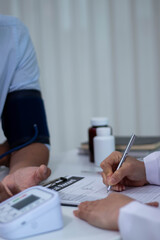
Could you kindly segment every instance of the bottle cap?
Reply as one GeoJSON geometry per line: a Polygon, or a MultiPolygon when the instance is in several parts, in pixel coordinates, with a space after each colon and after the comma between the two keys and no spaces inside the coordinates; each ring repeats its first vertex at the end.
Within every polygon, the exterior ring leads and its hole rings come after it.
{"type": "Polygon", "coordinates": [[[97,136],[107,136],[111,135],[111,129],[108,127],[100,127],[102,128],[97,128],[96,131],[97,136]]]}
{"type": "Polygon", "coordinates": [[[108,122],[108,118],[102,117],[93,117],[91,120],[91,125],[94,126],[99,126],[108,125],[109,121],[108,122]]]}

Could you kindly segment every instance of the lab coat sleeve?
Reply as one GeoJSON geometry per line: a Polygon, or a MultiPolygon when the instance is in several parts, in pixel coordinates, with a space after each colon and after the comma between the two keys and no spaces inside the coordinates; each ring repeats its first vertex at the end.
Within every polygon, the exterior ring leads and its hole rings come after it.
{"type": "Polygon", "coordinates": [[[147,181],[151,184],[160,185],[160,151],[156,151],[158,152],[154,152],[150,154],[146,157],[144,158],[144,162],[146,171],[146,175],[147,181]]]}
{"type": "Polygon", "coordinates": [[[120,209],[119,220],[118,225],[119,223],[119,229],[123,240],[133,240],[137,239],[144,240],[159,240],[160,238],[160,230],[159,232],[160,226],[160,209],[149,206],[146,205],[138,202],[133,201],[120,209]]]}
{"type": "MultiPolygon", "coordinates": [[[[127,239],[133,240],[137,239],[146,240],[159,240],[160,238],[160,208],[156,208],[134,201],[120,209],[119,217],[118,222],[121,235],[123,239],[124,240],[129,240],[127,239]]],[[[145,166],[146,174],[147,181],[151,184],[160,185],[160,151],[158,152],[151,153],[151,154],[144,158],[144,162],[145,166]]]]}

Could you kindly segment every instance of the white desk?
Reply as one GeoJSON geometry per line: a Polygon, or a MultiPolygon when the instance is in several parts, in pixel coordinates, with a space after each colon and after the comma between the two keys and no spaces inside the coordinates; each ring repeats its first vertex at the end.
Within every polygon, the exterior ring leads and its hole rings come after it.
{"type": "MultiPolygon", "coordinates": [[[[98,240],[96,239],[105,240],[120,240],[120,234],[117,232],[109,231],[96,228],[81,220],[75,217],[73,214],[74,207],[68,207],[62,206],[62,212],[64,221],[64,225],[63,229],[45,234],[36,236],[35,237],[27,238],[27,240],[64,240],[98,240]]],[[[93,173],[87,173],[83,171],[94,171],[98,170],[94,165],[94,164],[89,162],[88,156],[78,155],[78,150],[74,150],[63,154],[58,155],[53,157],[55,158],[50,160],[49,166],[52,170],[52,174],[48,180],[51,180],[55,178],[67,175],[83,175],[85,176],[93,173]]]]}

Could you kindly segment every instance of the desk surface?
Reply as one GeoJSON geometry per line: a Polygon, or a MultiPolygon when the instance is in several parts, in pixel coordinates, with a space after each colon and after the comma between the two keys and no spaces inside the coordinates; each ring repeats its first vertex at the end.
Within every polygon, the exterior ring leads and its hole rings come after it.
{"type": "MultiPolygon", "coordinates": [[[[68,207],[62,206],[62,211],[64,223],[63,229],[45,234],[44,234],[29,238],[26,240],[51,240],[55,239],[60,240],[70,240],[74,239],[79,240],[88,240],[90,239],[95,240],[99,239],[104,240],[120,240],[120,234],[117,232],[104,230],[96,228],[81,220],[75,217],[73,214],[74,207],[68,207]]],[[[99,169],[94,164],[89,162],[88,156],[78,155],[78,150],[73,150],[66,153],[59,154],[50,160],[49,166],[52,170],[52,174],[48,180],[48,181],[53,179],[59,177],[67,175],[80,175],[84,176],[96,174],[99,169]]]]}

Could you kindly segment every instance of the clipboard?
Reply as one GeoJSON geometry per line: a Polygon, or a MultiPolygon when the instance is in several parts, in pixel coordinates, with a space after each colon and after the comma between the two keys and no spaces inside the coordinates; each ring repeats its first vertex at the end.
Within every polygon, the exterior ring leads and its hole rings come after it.
{"type": "Polygon", "coordinates": [[[60,199],[61,203],[61,205],[66,206],[71,206],[75,207],[79,205],[81,202],[86,201],[90,201],[99,199],[107,196],[107,190],[106,186],[102,183],[102,179],[101,176],[94,177],[88,176],[89,177],[79,176],[64,176],[66,177],[61,177],[52,181],[49,182],[43,185],[44,186],[59,192],[60,199]],[[98,192],[102,191],[103,189],[103,193],[97,195],[97,190],[98,192]]]}

